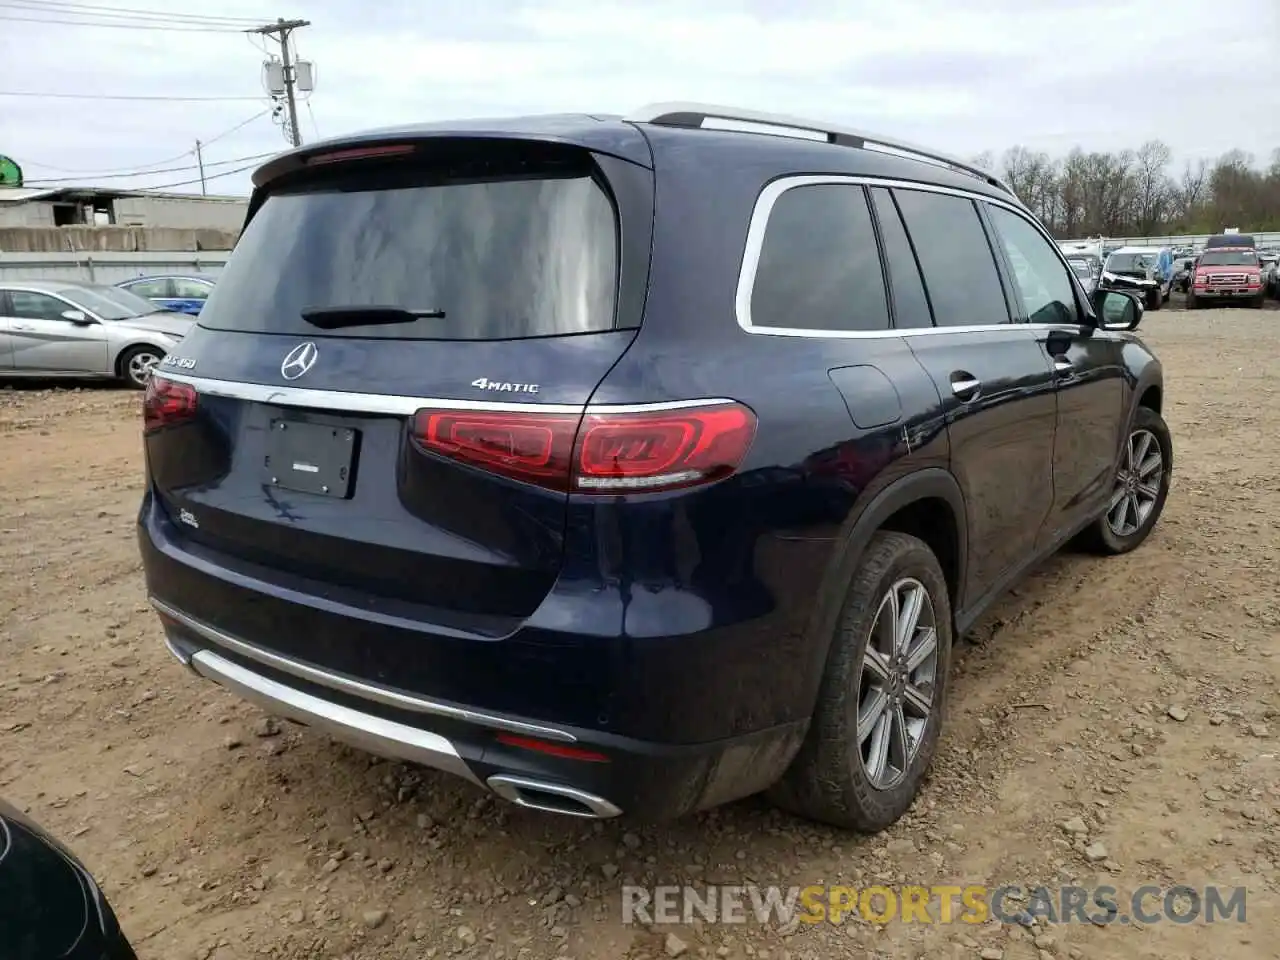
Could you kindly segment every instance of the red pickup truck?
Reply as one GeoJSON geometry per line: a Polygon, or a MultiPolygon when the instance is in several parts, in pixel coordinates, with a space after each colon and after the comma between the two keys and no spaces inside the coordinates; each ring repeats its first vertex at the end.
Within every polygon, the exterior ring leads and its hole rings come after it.
{"type": "Polygon", "coordinates": [[[1196,262],[1187,300],[1187,309],[1194,309],[1208,302],[1235,300],[1248,300],[1253,307],[1262,308],[1265,295],[1261,275],[1261,265],[1255,250],[1250,247],[1215,247],[1204,251],[1196,262]]]}

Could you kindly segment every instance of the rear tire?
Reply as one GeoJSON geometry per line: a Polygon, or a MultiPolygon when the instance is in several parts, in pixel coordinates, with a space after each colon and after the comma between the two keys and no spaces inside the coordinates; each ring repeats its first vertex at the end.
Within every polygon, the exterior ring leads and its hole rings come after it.
{"type": "Polygon", "coordinates": [[[1147,309],[1150,311],[1158,311],[1163,304],[1163,297],[1161,292],[1158,290],[1148,295],[1147,302],[1147,309]]]}
{"type": "Polygon", "coordinates": [[[1173,451],[1170,431],[1158,412],[1146,407],[1139,407],[1131,424],[1106,510],[1085,531],[1081,541],[1087,548],[1104,555],[1116,555],[1132,551],[1147,538],[1161,515],[1168,495],[1172,475],[1173,451]]]}
{"type": "Polygon", "coordinates": [[[119,375],[128,385],[136,389],[145,389],[152,370],[164,357],[164,350],[148,345],[138,345],[128,349],[120,358],[118,362],[119,375]]]}
{"type": "Polygon", "coordinates": [[[881,531],[874,535],[849,588],[828,656],[812,721],[804,744],[779,783],[768,794],[784,810],[821,822],[866,833],[882,831],[903,816],[916,797],[936,749],[945,708],[952,641],[951,607],[947,584],[938,560],[925,542],[901,532],[881,531]]]}

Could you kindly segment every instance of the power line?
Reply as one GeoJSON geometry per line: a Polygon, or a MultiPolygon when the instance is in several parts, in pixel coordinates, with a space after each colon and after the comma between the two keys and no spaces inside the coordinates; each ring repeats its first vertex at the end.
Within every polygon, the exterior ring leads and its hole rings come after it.
{"type": "MultiPolygon", "coordinates": [[[[94,178],[127,174],[144,176],[154,172],[162,172],[156,168],[175,163],[193,155],[194,151],[190,148],[177,155],[134,167],[99,170],[90,170],[82,168],[67,168],[26,160],[22,162],[22,167],[35,167],[63,173],[78,174],[82,177],[94,178]]],[[[269,109],[261,111],[246,119],[207,138],[201,139],[202,146],[207,146],[236,132],[255,121],[270,113],[269,109]]]]}
{"type": "MultiPolygon", "coordinates": [[[[198,177],[193,179],[157,185],[148,185],[144,187],[133,188],[138,190],[155,191],[181,186],[199,184],[205,181],[235,175],[252,169],[258,165],[257,163],[250,163],[240,167],[227,171],[207,175],[203,178],[198,177]]],[[[265,156],[271,156],[274,154],[266,154],[265,156]]]]}
{"type": "MultiPolygon", "coordinates": [[[[198,169],[201,163],[142,171],[134,171],[115,173],[96,174],[91,179],[134,179],[158,174],[182,172],[198,169]]],[[[202,164],[205,168],[220,166],[247,161],[254,161],[273,156],[274,151],[260,154],[238,157],[220,161],[206,162],[202,164]]],[[[86,178],[82,175],[77,177],[45,178],[26,181],[26,184],[39,186],[62,183],[72,183],[81,181],[86,178]]],[[[193,150],[184,155],[194,154],[193,150]]]]}
{"type": "Polygon", "coordinates": [[[150,21],[128,22],[96,22],[85,20],[75,20],[13,16],[9,14],[2,14],[0,21],[86,27],[175,32],[216,33],[242,33],[244,28],[229,25],[221,26],[216,25],[202,26],[154,23],[150,21]]]}
{"type": "Polygon", "coordinates": [[[263,100],[262,96],[179,96],[157,95],[117,95],[66,93],[31,91],[0,91],[0,96],[38,98],[110,101],[188,102],[217,102],[263,100]]]}
{"type": "Polygon", "coordinates": [[[118,19],[151,19],[169,21],[219,24],[254,24],[261,22],[255,18],[215,16],[197,14],[175,13],[151,9],[125,8],[52,0],[4,0],[0,5],[4,7],[21,8],[59,15],[88,15],[118,19]]]}

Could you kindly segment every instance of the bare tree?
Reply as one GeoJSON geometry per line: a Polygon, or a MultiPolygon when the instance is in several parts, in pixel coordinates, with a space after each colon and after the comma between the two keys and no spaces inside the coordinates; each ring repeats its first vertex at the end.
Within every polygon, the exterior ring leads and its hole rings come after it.
{"type": "Polygon", "coordinates": [[[1169,147],[1161,141],[1153,140],[1142,145],[1134,156],[1134,169],[1133,220],[1139,234],[1149,235],[1155,232],[1165,221],[1173,191],[1171,183],[1166,171],[1172,155],[1169,147]]]}
{"type": "Polygon", "coordinates": [[[1179,219],[1186,225],[1194,220],[1205,197],[1205,193],[1208,163],[1202,159],[1193,166],[1190,160],[1186,162],[1177,190],[1177,203],[1179,219]]]}
{"type": "MultiPolygon", "coordinates": [[[[1213,232],[1231,226],[1257,231],[1280,231],[1280,148],[1273,151],[1265,168],[1241,151],[1231,150],[1212,163],[1202,160],[1186,163],[1176,181],[1168,172],[1172,157],[1169,146],[1159,141],[1149,141],[1135,151],[1086,152],[1077,147],[1060,160],[1018,145],[1001,154],[997,165],[1002,176],[1027,207],[1059,237],[1157,235],[1178,232],[1213,232]]],[[[990,169],[990,152],[980,156],[985,168],[990,169]]]]}

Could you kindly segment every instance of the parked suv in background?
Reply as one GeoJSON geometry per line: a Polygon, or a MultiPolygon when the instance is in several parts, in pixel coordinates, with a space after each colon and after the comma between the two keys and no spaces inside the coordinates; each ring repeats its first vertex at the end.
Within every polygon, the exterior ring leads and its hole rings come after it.
{"type": "Polygon", "coordinates": [[[1206,302],[1246,301],[1255,308],[1262,308],[1266,296],[1258,256],[1252,248],[1215,247],[1204,252],[1197,261],[1187,304],[1188,309],[1204,306],[1206,302]]]}
{"type": "Polygon", "coordinates": [[[1125,246],[1111,253],[1106,259],[1099,286],[1104,289],[1128,290],[1143,297],[1147,309],[1158,310],[1169,298],[1172,292],[1174,273],[1173,261],[1170,248],[1125,246]]]}
{"type": "Polygon", "coordinates": [[[807,121],[698,105],[659,105],[627,118],[563,116],[441,124],[356,135],[296,149],[259,169],[244,232],[192,334],[152,378],[144,409],[148,482],[138,521],[147,585],[173,654],[194,671],[272,710],[383,754],[447,770],[525,807],[581,816],[667,818],[765,790],[788,809],[833,824],[878,831],[908,809],[939,741],[953,640],[1032,565],[1080,533],[1107,554],[1142,543],[1164,507],[1172,461],[1160,365],[1133,332],[1140,308],[1127,293],[1099,293],[1091,303],[1049,235],[1001,182],[959,159],[807,121]]]}

